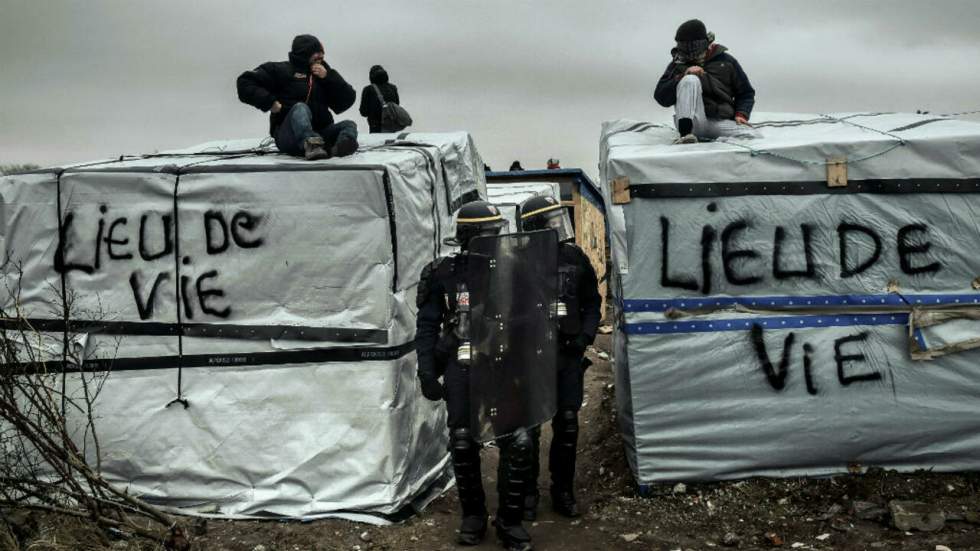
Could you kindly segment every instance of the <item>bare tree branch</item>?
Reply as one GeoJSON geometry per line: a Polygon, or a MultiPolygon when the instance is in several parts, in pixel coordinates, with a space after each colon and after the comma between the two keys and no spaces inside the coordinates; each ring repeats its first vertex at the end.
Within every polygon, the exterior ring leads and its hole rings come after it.
{"type": "MultiPolygon", "coordinates": [[[[75,342],[71,321],[76,296],[56,288],[57,300],[65,310],[58,315],[64,322],[60,350],[51,344],[54,340],[30,324],[20,297],[23,270],[7,261],[0,268],[8,295],[5,303],[0,305],[0,469],[0,506],[41,511],[83,519],[102,529],[98,533],[105,539],[105,529],[119,530],[162,543],[166,548],[183,551],[190,548],[183,527],[155,507],[108,483],[102,475],[102,452],[94,406],[109,376],[110,372],[89,372],[84,369],[85,353],[70,349],[75,342]],[[70,379],[73,392],[68,392],[67,383],[70,379]]],[[[99,319],[96,314],[87,312],[84,319],[99,319]]],[[[117,340],[112,355],[119,349],[117,340]]]]}

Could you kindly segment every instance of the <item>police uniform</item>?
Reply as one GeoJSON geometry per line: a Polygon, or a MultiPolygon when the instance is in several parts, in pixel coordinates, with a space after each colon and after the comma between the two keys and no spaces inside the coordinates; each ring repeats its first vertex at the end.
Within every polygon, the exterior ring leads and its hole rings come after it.
{"type": "MultiPolygon", "coordinates": [[[[549,456],[552,502],[555,511],[571,518],[579,515],[574,495],[574,478],[578,431],[578,412],[582,405],[584,389],[585,350],[594,340],[601,318],[601,297],[598,291],[597,277],[589,259],[581,249],[571,241],[571,229],[561,229],[560,224],[570,225],[559,202],[550,196],[536,196],[521,203],[522,230],[535,230],[547,228],[549,224],[559,231],[562,240],[559,245],[559,291],[561,301],[566,305],[567,313],[559,322],[559,360],[557,378],[558,411],[552,422],[553,436],[549,456]]],[[[525,520],[535,519],[538,497],[537,480],[540,468],[538,459],[540,429],[531,432],[534,444],[530,482],[526,493],[525,520]]]]}
{"type": "MultiPolygon", "coordinates": [[[[480,447],[470,423],[469,366],[457,359],[457,350],[461,341],[458,335],[460,300],[466,299],[468,255],[465,251],[468,238],[480,232],[466,233],[486,222],[494,222],[495,233],[504,222],[497,209],[481,200],[463,205],[457,215],[457,240],[464,249],[463,253],[434,260],[422,270],[417,297],[418,313],[415,343],[418,360],[418,375],[424,397],[433,400],[446,400],[447,422],[450,434],[450,450],[463,519],[457,542],[466,545],[477,545],[485,534],[487,513],[481,475],[480,447]]],[[[496,441],[500,451],[498,477],[499,506],[496,520],[497,534],[507,549],[530,550],[530,537],[521,525],[524,497],[530,472],[532,443],[527,431],[523,430],[496,441]]]]}

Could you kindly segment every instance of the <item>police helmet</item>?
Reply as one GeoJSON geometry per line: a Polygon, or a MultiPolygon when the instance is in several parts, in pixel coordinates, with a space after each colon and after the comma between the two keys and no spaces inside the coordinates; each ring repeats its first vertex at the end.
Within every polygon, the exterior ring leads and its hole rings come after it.
{"type": "Polygon", "coordinates": [[[574,231],[565,209],[556,198],[549,195],[536,195],[522,202],[519,207],[522,231],[532,231],[548,229],[555,229],[558,233],[559,242],[574,240],[574,231]]]}
{"type": "Polygon", "coordinates": [[[478,200],[467,203],[460,207],[456,214],[456,231],[455,238],[446,241],[452,245],[456,245],[466,249],[471,238],[484,235],[497,235],[507,223],[497,207],[485,201],[478,200]]]}

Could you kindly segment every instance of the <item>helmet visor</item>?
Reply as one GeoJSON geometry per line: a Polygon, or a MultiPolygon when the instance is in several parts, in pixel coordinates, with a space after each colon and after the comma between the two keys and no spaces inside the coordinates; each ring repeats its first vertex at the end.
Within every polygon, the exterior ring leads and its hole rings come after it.
{"type": "Polygon", "coordinates": [[[502,229],[507,225],[507,221],[502,219],[494,221],[475,224],[457,224],[455,231],[455,236],[444,239],[443,242],[448,245],[457,247],[466,248],[470,239],[479,236],[494,236],[500,234],[502,229]]]}
{"type": "Polygon", "coordinates": [[[557,209],[545,220],[544,229],[554,229],[558,234],[558,238],[559,242],[571,241],[574,240],[574,231],[569,217],[565,208],[557,209]]]}

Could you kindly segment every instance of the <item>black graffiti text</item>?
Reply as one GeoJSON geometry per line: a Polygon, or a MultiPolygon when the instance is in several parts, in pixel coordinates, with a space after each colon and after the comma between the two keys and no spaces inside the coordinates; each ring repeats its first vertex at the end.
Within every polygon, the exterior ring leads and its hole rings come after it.
{"type": "MultiPolygon", "coordinates": [[[[696,291],[704,295],[711,294],[713,273],[723,274],[724,281],[733,286],[752,286],[772,281],[795,280],[825,281],[829,278],[852,278],[868,270],[881,261],[886,249],[886,241],[876,229],[859,223],[844,221],[835,228],[824,228],[812,223],[802,223],[791,226],[777,225],[771,232],[756,228],[750,219],[740,218],[719,227],[707,223],[701,227],[699,242],[692,243],[685,235],[678,236],[670,217],[660,216],[660,283],[662,287],[696,291]],[[815,245],[821,235],[836,234],[837,259],[818,259],[815,245]],[[687,259],[687,265],[674,259],[678,256],[691,257],[686,251],[699,248],[699,266],[687,259]],[[769,254],[751,245],[761,238],[765,239],[769,254]],[[838,268],[835,273],[821,273],[820,266],[826,272],[836,261],[838,268]]],[[[899,228],[894,237],[894,253],[902,272],[908,275],[935,274],[943,270],[929,239],[929,229],[925,224],[913,223],[899,228]]]]}
{"type": "MultiPolygon", "coordinates": [[[[861,332],[836,339],[833,346],[837,380],[840,386],[847,387],[854,383],[878,381],[882,379],[882,373],[861,367],[867,363],[867,357],[857,349],[858,343],[867,342],[868,332],[861,332]]],[[[784,337],[782,349],[779,353],[778,366],[774,364],[764,338],[764,329],[756,322],[750,330],[750,339],[766,381],[775,391],[784,391],[792,370],[795,335],[792,331],[784,337]]],[[[812,357],[814,350],[810,343],[806,342],[802,344],[802,365],[805,387],[808,394],[814,396],[819,393],[813,369],[812,357]]]]}
{"type": "MultiPolygon", "coordinates": [[[[220,283],[220,271],[213,267],[195,268],[191,256],[183,255],[180,259],[181,269],[177,267],[178,233],[173,214],[150,211],[134,216],[114,216],[107,205],[99,205],[98,219],[89,238],[80,237],[77,228],[80,224],[79,211],[66,211],[59,227],[59,238],[53,261],[55,270],[60,274],[77,273],[95,275],[105,270],[108,263],[122,262],[130,272],[128,282],[140,320],[152,319],[160,296],[168,292],[168,285],[176,287],[176,296],[183,319],[188,320],[201,316],[228,318],[233,310],[220,283]],[[171,259],[162,270],[155,260],[171,259]]],[[[201,218],[201,231],[192,234],[203,236],[205,250],[209,258],[229,251],[233,247],[246,250],[260,248],[264,244],[262,215],[243,210],[231,211],[207,210],[201,218]]]]}

